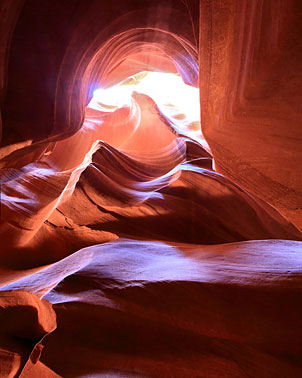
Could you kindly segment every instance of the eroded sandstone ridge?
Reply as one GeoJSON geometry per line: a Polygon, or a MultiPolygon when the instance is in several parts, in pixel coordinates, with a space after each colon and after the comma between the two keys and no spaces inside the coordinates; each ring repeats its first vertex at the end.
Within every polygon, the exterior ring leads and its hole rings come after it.
{"type": "Polygon", "coordinates": [[[2,135],[0,151],[1,185],[0,256],[0,377],[164,377],[295,378],[302,375],[302,314],[301,173],[301,22],[302,6],[299,0],[183,0],[125,0],[112,3],[98,0],[4,1],[0,4],[0,88],[2,135]],[[194,94],[200,93],[200,103],[193,110],[194,94]]]}

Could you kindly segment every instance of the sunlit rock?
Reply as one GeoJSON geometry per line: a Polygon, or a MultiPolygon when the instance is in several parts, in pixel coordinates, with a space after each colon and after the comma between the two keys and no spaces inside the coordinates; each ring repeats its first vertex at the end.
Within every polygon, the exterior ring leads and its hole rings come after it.
{"type": "Polygon", "coordinates": [[[0,6],[0,99],[2,134],[0,153],[1,209],[0,222],[0,377],[38,378],[43,377],[162,377],[295,378],[301,376],[301,276],[302,272],[300,219],[301,197],[300,101],[301,5],[300,0],[153,1],[145,0],[106,2],[97,0],[27,1],[5,1],[0,6]]]}

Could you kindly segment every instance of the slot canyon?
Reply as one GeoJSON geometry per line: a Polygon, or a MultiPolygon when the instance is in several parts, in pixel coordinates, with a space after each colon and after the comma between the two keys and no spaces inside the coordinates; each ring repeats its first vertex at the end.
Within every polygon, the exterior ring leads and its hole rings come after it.
{"type": "Polygon", "coordinates": [[[0,199],[0,378],[121,378],[299,378],[302,374],[302,1],[297,0],[0,0],[0,199]]]}

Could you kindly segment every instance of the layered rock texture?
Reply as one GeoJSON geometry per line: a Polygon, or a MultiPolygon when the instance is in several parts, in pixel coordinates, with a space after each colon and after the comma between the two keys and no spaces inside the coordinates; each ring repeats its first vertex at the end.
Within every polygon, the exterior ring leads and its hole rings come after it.
{"type": "Polygon", "coordinates": [[[302,222],[301,139],[302,3],[297,0],[151,0],[125,0],[112,3],[98,0],[23,0],[4,1],[0,4],[0,102],[2,122],[0,156],[1,189],[0,258],[0,377],[20,378],[51,377],[163,377],[294,378],[302,376],[302,222]]]}

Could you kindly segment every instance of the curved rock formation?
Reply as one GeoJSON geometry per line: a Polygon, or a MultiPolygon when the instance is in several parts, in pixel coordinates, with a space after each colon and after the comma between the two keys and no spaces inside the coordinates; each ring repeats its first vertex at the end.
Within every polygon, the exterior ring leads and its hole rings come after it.
{"type": "Polygon", "coordinates": [[[0,377],[223,377],[297,377],[301,375],[301,281],[301,227],[302,187],[299,172],[302,161],[300,145],[301,56],[301,3],[297,0],[158,1],[124,0],[115,5],[97,0],[44,1],[26,0],[2,3],[0,13],[5,20],[0,38],[0,94],[3,134],[0,150],[1,208],[0,231],[0,377]]]}

